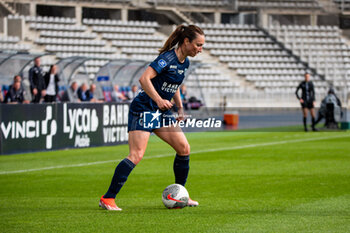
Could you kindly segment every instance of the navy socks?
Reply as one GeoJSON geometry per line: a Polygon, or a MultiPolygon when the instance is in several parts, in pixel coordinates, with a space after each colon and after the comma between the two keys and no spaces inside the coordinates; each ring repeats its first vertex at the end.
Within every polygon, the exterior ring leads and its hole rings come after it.
{"type": "Polygon", "coordinates": [[[173,168],[175,176],[175,183],[185,186],[189,171],[189,155],[185,156],[180,156],[176,154],[176,156],[174,162],[173,168]]]}
{"type": "MultiPolygon", "coordinates": [[[[126,158],[120,162],[116,168],[116,169],[109,188],[107,192],[104,196],[104,198],[115,198],[118,193],[124,184],[126,182],[129,175],[133,169],[136,165],[128,159],[126,158]]],[[[189,171],[189,155],[185,156],[180,156],[176,154],[176,156],[174,162],[173,168],[175,176],[175,183],[185,186],[187,179],[189,171]]]]}
{"type": "Polygon", "coordinates": [[[104,196],[104,198],[115,198],[118,193],[126,181],[129,175],[133,169],[136,165],[131,161],[128,159],[126,158],[120,162],[116,168],[115,171],[114,175],[112,179],[111,184],[107,192],[104,196]]]}

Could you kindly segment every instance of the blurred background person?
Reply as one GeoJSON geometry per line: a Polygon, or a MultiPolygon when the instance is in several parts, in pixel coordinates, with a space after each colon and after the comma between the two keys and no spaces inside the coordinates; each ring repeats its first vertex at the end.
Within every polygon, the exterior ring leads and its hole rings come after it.
{"type": "Polygon", "coordinates": [[[58,69],[57,65],[51,65],[49,72],[46,73],[44,77],[45,82],[46,94],[44,97],[44,101],[47,102],[56,102],[56,97],[58,93],[58,83],[60,80],[58,74],[58,69]]]}
{"type": "Polygon", "coordinates": [[[131,90],[128,92],[127,97],[129,100],[133,100],[139,93],[139,89],[137,85],[132,85],[131,90]]]}
{"type": "Polygon", "coordinates": [[[88,85],[85,83],[83,83],[79,88],[77,91],[78,99],[79,97],[80,101],[84,102],[89,101],[87,97],[86,93],[88,89],[88,85]]]}
{"type": "Polygon", "coordinates": [[[29,77],[30,85],[32,96],[32,102],[35,103],[39,103],[44,96],[46,95],[45,86],[45,80],[44,80],[42,68],[40,67],[41,61],[39,57],[38,57],[34,59],[34,65],[29,71],[29,77]]]}
{"type": "Polygon", "coordinates": [[[22,77],[19,75],[15,75],[13,79],[13,82],[9,87],[9,90],[11,90],[13,85],[14,85],[14,83],[19,82],[20,84],[20,90],[17,91],[17,93],[23,93],[23,99],[22,103],[30,103],[30,101],[31,97],[29,93],[26,92],[31,90],[27,88],[24,88],[23,83],[28,83],[24,81],[22,81],[22,77]]]}
{"type": "Polygon", "coordinates": [[[24,100],[24,92],[22,87],[21,89],[21,82],[19,81],[14,81],[14,82],[11,86],[5,97],[4,102],[5,103],[9,103],[13,104],[22,103],[24,100]]]}
{"type": "Polygon", "coordinates": [[[75,81],[73,81],[70,86],[64,93],[62,97],[62,102],[81,102],[79,98],[77,93],[78,89],[78,83],[75,81]]]}
{"type": "Polygon", "coordinates": [[[119,85],[115,84],[113,87],[114,89],[112,93],[112,100],[118,102],[126,101],[128,99],[119,89],[119,85]]]}
{"type": "Polygon", "coordinates": [[[312,130],[314,131],[318,131],[315,127],[315,113],[314,109],[315,101],[315,92],[313,83],[310,80],[310,75],[307,71],[304,75],[305,80],[300,83],[297,88],[295,93],[297,98],[300,102],[302,108],[303,118],[304,129],[306,133],[308,131],[307,124],[307,119],[308,111],[309,109],[312,119],[312,130]],[[299,92],[301,88],[302,92],[300,97],[299,92]]]}
{"type": "Polygon", "coordinates": [[[330,88],[326,97],[322,100],[320,108],[318,112],[317,120],[315,121],[315,125],[319,123],[324,117],[326,121],[325,124],[326,127],[331,126],[332,122],[337,128],[337,124],[342,116],[342,109],[341,111],[342,105],[340,99],[337,97],[333,88],[330,88]]]}
{"type": "Polygon", "coordinates": [[[87,101],[94,102],[103,102],[103,101],[96,98],[95,95],[96,90],[96,86],[95,84],[91,84],[89,90],[86,91],[86,95],[87,101]]]}

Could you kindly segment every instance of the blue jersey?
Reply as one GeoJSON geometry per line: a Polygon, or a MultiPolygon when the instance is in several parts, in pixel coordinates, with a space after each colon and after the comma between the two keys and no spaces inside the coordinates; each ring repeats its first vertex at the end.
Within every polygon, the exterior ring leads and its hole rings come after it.
{"type": "MultiPolygon", "coordinates": [[[[150,80],[151,81],[155,89],[160,96],[162,98],[170,101],[183,81],[187,70],[189,66],[189,61],[187,57],[184,62],[180,63],[178,59],[174,49],[173,49],[159,55],[150,65],[157,73],[157,76],[150,80]]],[[[155,111],[159,109],[156,103],[148,96],[144,90],[140,92],[131,103],[130,110],[134,112],[155,111]]]]}

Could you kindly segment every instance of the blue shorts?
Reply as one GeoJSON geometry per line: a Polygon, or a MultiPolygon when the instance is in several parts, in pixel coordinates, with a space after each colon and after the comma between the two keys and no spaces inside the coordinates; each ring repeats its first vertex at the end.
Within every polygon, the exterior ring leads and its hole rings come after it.
{"type": "Polygon", "coordinates": [[[138,130],[150,132],[152,132],[157,129],[168,126],[176,122],[175,118],[170,110],[163,112],[159,111],[155,112],[151,112],[147,111],[139,113],[140,112],[134,112],[130,110],[129,112],[128,119],[128,132],[138,130]]]}

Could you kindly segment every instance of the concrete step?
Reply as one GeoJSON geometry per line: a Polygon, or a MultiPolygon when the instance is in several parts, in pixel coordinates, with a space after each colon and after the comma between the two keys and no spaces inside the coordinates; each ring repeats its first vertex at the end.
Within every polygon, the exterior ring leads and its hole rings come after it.
{"type": "Polygon", "coordinates": [[[16,9],[14,9],[7,3],[3,0],[0,0],[0,5],[4,7],[10,14],[14,15],[18,15],[18,13],[14,10],[16,9]]]}

